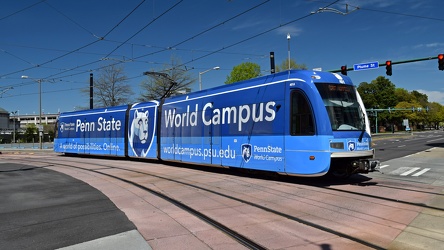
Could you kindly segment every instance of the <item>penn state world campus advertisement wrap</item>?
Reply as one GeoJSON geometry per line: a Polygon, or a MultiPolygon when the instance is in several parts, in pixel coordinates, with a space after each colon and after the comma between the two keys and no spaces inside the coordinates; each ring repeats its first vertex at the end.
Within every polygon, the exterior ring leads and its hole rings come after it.
{"type": "Polygon", "coordinates": [[[368,119],[361,98],[349,78],[338,74],[324,72],[292,70],[236,83],[159,100],[109,108],[62,113],[59,118],[54,150],[63,153],[108,155],[154,159],[270,171],[303,176],[317,176],[326,174],[339,159],[340,164],[352,165],[353,171],[366,172],[374,170],[367,161],[375,156],[372,147],[368,119]]]}
{"type": "Polygon", "coordinates": [[[284,83],[282,82],[270,85],[265,79],[253,87],[248,84],[241,86],[225,86],[191,94],[187,96],[179,96],[168,99],[162,107],[161,131],[162,159],[177,160],[189,162],[241,167],[251,162],[256,168],[264,170],[283,169],[284,161],[283,137],[284,133],[284,111],[279,109],[284,107],[284,98],[282,94],[284,83]]]}
{"type": "Polygon", "coordinates": [[[124,137],[126,126],[125,118],[127,107],[126,105],[107,108],[63,113],[59,116],[58,125],[54,147],[55,151],[60,152],[78,154],[111,155],[120,156],[125,156],[125,142],[124,137]]]}

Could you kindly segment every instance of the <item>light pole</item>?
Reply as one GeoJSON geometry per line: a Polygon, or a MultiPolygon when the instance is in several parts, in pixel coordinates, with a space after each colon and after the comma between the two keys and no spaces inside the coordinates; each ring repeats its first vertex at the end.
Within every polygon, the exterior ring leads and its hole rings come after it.
{"type": "Polygon", "coordinates": [[[199,90],[202,90],[202,75],[212,70],[218,70],[221,68],[218,66],[211,68],[202,72],[199,72],[199,90]]]}
{"type": "Polygon", "coordinates": [[[16,135],[15,137],[16,131],[16,123],[15,119],[16,121],[16,116],[18,111],[15,111],[10,113],[14,115],[13,120],[13,142],[15,145],[15,139],[16,135]]]}
{"type": "MultiPolygon", "coordinates": [[[[42,120],[42,94],[41,87],[42,79],[34,79],[30,78],[35,81],[39,84],[39,125],[38,129],[39,131],[38,136],[39,134],[39,149],[42,149],[42,137],[43,131],[41,122],[42,120]]],[[[23,79],[28,79],[29,77],[24,75],[24,76],[20,77],[23,79]]]]}
{"type": "Polygon", "coordinates": [[[292,69],[290,67],[290,40],[291,38],[290,33],[287,33],[288,47],[288,70],[292,69]]]}

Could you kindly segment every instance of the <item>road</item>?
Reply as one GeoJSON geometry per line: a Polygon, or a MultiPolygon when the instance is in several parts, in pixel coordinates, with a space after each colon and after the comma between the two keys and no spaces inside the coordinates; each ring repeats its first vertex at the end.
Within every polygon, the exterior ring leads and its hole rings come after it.
{"type": "MultiPolygon", "coordinates": [[[[376,151],[376,156],[381,162],[380,168],[382,173],[389,178],[393,178],[424,183],[441,185],[444,181],[444,168],[442,164],[438,164],[440,160],[436,148],[444,148],[444,131],[432,130],[434,131],[416,132],[411,135],[399,134],[391,136],[379,136],[374,137],[374,147],[376,151]]],[[[378,175],[380,173],[374,173],[370,176],[378,175]]]]}
{"type": "Polygon", "coordinates": [[[376,155],[378,159],[382,161],[386,161],[391,159],[398,158],[413,154],[422,151],[435,147],[444,147],[444,131],[436,130],[431,131],[419,132],[414,132],[412,135],[408,134],[393,134],[373,137],[374,145],[373,145],[376,150],[376,155]]]}

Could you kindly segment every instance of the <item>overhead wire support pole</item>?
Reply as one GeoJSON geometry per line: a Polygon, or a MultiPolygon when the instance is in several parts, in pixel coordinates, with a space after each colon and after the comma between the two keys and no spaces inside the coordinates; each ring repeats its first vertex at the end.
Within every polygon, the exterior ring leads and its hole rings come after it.
{"type": "Polygon", "coordinates": [[[346,5],[346,11],[344,12],[341,11],[333,8],[326,7],[320,8],[316,11],[310,12],[313,14],[315,14],[325,12],[331,12],[337,14],[343,15],[347,15],[355,11],[360,9],[361,8],[357,7],[351,11],[348,10],[349,5],[347,3],[346,5]]]}

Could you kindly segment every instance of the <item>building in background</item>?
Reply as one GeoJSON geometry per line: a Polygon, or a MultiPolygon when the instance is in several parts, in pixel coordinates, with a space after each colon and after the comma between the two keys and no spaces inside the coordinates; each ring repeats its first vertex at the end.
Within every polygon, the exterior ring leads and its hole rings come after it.
{"type": "MultiPolygon", "coordinates": [[[[0,143],[8,143],[12,141],[13,135],[15,131],[16,134],[23,134],[26,130],[28,124],[32,124],[39,125],[39,115],[34,114],[30,115],[26,114],[27,115],[21,115],[17,112],[10,112],[0,107],[0,143]]],[[[42,114],[42,119],[41,124],[44,126],[51,125],[55,125],[57,119],[59,114],[42,114]]]]}

